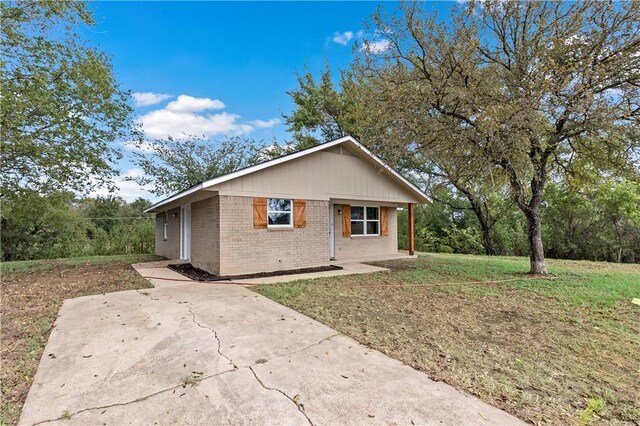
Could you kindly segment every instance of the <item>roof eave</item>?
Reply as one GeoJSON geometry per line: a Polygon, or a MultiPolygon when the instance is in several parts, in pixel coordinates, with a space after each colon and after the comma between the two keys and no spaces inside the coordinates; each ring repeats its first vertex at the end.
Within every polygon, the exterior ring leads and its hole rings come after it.
{"type": "Polygon", "coordinates": [[[416,186],[393,169],[387,165],[379,158],[351,136],[347,136],[281,157],[234,172],[208,180],[158,202],[143,211],[146,213],[151,212],[155,212],[158,208],[170,203],[199,190],[211,187],[227,181],[253,173],[269,167],[299,158],[346,142],[359,150],[372,159],[387,172],[407,187],[424,202],[431,202],[430,198],[416,186]]]}

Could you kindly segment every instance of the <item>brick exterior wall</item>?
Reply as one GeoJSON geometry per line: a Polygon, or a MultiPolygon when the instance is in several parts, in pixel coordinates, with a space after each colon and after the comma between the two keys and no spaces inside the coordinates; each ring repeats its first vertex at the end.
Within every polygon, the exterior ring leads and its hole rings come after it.
{"type": "Polygon", "coordinates": [[[233,275],[329,265],[328,247],[329,205],[328,201],[306,200],[306,227],[286,229],[253,229],[253,216],[252,197],[219,196],[220,214],[220,275],[233,275]]]}
{"type": "MultiPolygon", "coordinates": [[[[343,237],[342,232],[343,222],[342,224],[343,217],[336,212],[343,206],[335,203],[334,210],[335,250],[335,257],[337,261],[361,258],[369,256],[381,256],[398,253],[397,228],[397,211],[395,207],[388,207],[388,236],[353,236],[349,238],[343,237]]],[[[362,202],[354,201],[350,205],[362,205],[362,202]]],[[[375,207],[375,203],[368,202],[367,205],[375,207]]]]}
{"type": "Polygon", "coordinates": [[[165,257],[169,259],[177,259],[180,255],[180,208],[176,208],[168,211],[167,239],[163,239],[164,213],[156,214],[156,227],[155,250],[156,255],[165,257]],[[176,217],[174,217],[174,213],[176,213],[176,217]]]}
{"type": "Polygon", "coordinates": [[[193,266],[217,275],[220,273],[220,225],[219,214],[220,198],[215,196],[201,201],[196,202],[191,205],[191,262],[193,266]]]}

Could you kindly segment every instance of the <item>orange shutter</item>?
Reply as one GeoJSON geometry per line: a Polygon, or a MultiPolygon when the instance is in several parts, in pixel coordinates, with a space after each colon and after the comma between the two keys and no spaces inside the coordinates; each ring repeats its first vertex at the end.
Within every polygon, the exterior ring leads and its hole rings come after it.
{"type": "Polygon", "coordinates": [[[352,237],[351,236],[351,206],[349,205],[342,205],[343,215],[343,226],[342,233],[343,237],[348,238],[352,237]]]}
{"type": "Polygon", "coordinates": [[[389,231],[388,228],[388,208],[386,207],[380,207],[380,218],[381,236],[388,236],[389,231]]]}
{"type": "Polygon", "coordinates": [[[293,212],[294,214],[294,228],[302,228],[306,227],[306,202],[303,200],[294,200],[293,212]]]}
{"type": "Polygon", "coordinates": [[[255,197],[253,200],[253,225],[255,229],[267,228],[267,199],[255,197]]]}

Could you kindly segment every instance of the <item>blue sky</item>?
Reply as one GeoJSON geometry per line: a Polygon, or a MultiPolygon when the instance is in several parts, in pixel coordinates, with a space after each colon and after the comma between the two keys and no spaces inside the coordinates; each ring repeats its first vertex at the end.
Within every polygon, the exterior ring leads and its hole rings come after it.
{"type": "MultiPolygon", "coordinates": [[[[124,90],[132,90],[137,101],[136,113],[148,137],[163,137],[167,134],[205,134],[213,140],[228,135],[240,135],[259,140],[275,139],[283,143],[288,137],[281,114],[291,112],[293,105],[286,92],[296,88],[295,72],[312,71],[315,75],[322,70],[326,61],[336,70],[347,67],[351,60],[354,41],[368,35],[362,33],[364,21],[381,5],[387,9],[394,9],[395,3],[359,2],[98,2],[90,4],[97,25],[85,30],[84,35],[111,56],[116,77],[124,90]]],[[[153,200],[158,199],[132,183],[118,179],[119,195],[129,200],[142,196],[153,200]]],[[[125,157],[120,165],[123,176],[140,173],[131,162],[126,148],[125,157]]],[[[448,4],[430,3],[426,7],[444,12],[448,4]]]]}

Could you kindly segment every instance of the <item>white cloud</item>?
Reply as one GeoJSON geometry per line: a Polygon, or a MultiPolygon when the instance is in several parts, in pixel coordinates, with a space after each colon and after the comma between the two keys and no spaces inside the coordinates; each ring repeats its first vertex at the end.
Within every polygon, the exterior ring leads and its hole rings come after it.
{"type": "Polygon", "coordinates": [[[249,121],[248,124],[257,128],[270,128],[276,125],[280,124],[280,120],[276,118],[268,120],[257,120],[249,121]]]}
{"type": "Polygon", "coordinates": [[[141,169],[134,168],[124,171],[124,172],[113,181],[117,189],[113,192],[109,192],[109,189],[105,187],[98,188],[89,195],[94,197],[99,196],[104,196],[115,195],[123,198],[125,201],[130,202],[140,197],[148,199],[152,201],[156,200],[158,197],[150,193],[151,185],[142,186],[133,181],[126,179],[131,178],[140,177],[144,175],[144,173],[141,169]]]}
{"type": "Polygon", "coordinates": [[[156,104],[161,102],[172,97],[171,95],[162,93],[144,92],[136,92],[132,95],[134,99],[135,106],[142,107],[156,104]]]}
{"type": "Polygon", "coordinates": [[[383,52],[389,50],[391,46],[391,42],[388,40],[381,39],[383,40],[371,41],[367,41],[365,40],[360,50],[366,53],[378,54],[383,52]]]}
{"type": "Polygon", "coordinates": [[[152,111],[142,116],[141,121],[145,135],[152,138],[165,138],[169,136],[177,138],[183,138],[189,136],[210,136],[226,134],[227,135],[239,135],[248,133],[254,128],[250,125],[237,123],[239,116],[235,114],[230,114],[225,112],[218,114],[199,115],[192,113],[181,113],[162,109],[160,110],[152,111]]]}
{"type": "Polygon", "coordinates": [[[332,39],[335,43],[340,44],[344,46],[346,46],[350,40],[354,38],[354,33],[351,31],[346,31],[344,32],[335,32],[332,39]]]}
{"type": "MultiPolygon", "coordinates": [[[[224,102],[207,98],[197,98],[186,95],[181,95],[174,101],[169,103],[165,108],[153,110],[142,115],[139,120],[146,137],[150,138],[163,139],[169,136],[180,139],[192,136],[198,136],[209,137],[219,135],[237,136],[247,134],[258,129],[270,128],[279,124],[280,120],[276,118],[265,120],[240,121],[240,115],[227,112],[205,113],[206,110],[224,108],[224,102]]],[[[146,147],[136,147],[125,143],[125,147],[134,150],[143,151],[146,147]]]]}
{"type": "Polygon", "coordinates": [[[223,109],[226,105],[221,101],[216,99],[204,98],[198,98],[187,95],[180,95],[176,100],[169,103],[166,107],[167,110],[177,112],[196,112],[214,109],[223,109]]]}

